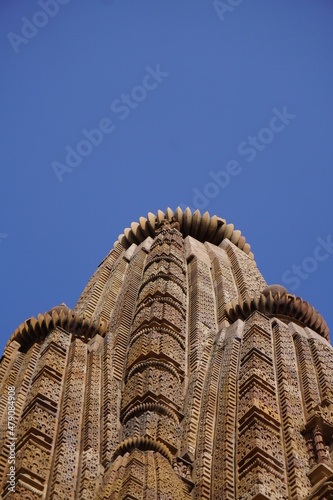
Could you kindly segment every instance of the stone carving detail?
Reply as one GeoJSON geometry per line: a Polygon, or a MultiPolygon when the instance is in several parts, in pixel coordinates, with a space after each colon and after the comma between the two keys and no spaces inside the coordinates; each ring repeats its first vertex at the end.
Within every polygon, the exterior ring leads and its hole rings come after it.
{"type": "Polygon", "coordinates": [[[104,340],[102,380],[102,435],[101,439],[102,445],[102,465],[106,468],[111,462],[112,455],[119,442],[120,411],[121,391],[123,378],[125,367],[125,361],[131,325],[135,309],[136,300],[141,282],[143,267],[146,258],[146,254],[143,250],[139,250],[131,260],[127,269],[127,274],[128,278],[121,289],[116,302],[110,322],[110,328],[104,340]]]}
{"type": "Polygon", "coordinates": [[[224,250],[208,243],[206,243],[207,249],[212,261],[216,302],[217,321],[219,326],[223,320],[227,319],[225,312],[226,305],[237,299],[238,295],[237,292],[237,288],[233,274],[231,264],[224,250]]]}
{"type": "Polygon", "coordinates": [[[45,495],[51,464],[51,450],[55,436],[57,421],[56,415],[58,406],[60,402],[62,375],[65,365],[66,351],[65,346],[69,344],[69,335],[57,328],[46,337],[42,345],[35,354],[35,366],[30,389],[25,401],[20,419],[20,425],[17,434],[15,465],[17,469],[17,474],[23,487],[27,490],[32,487],[39,495],[45,495]]]}
{"type": "Polygon", "coordinates": [[[191,495],[190,490],[192,485],[186,476],[189,476],[190,470],[185,471],[181,464],[177,465],[177,470],[173,469],[171,465],[166,458],[157,453],[150,451],[133,450],[133,451],[117,458],[106,474],[101,491],[97,498],[101,500],[105,498],[113,500],[122,498],[135,499],[140,499],[145,498],[149,499],[178,500],[191,500],[191,495]]]}
{"type": "Polygon", "coordinates": [[[117,380],[113,375],[113,351],[112,346],[113,342],[112,335],[109,331],[104,339],[102,366],[102,406],[101,410],[102,422],[102,428],[101,443],[102,449],[102,465],[106,468],[111,461],[112,454],[119,442],[118,432],[119,408],[119,399],[121,392],[121,381],[117,380]]]}
{"type": "Polygon", "coordinates": [[[104,287],[102,295],[100,294],[98,303],[97,303],[94,315],[96,319],[102,318],[104,320],[108,322],[110,320],[115,304],[125,276],[128,264],[124,258],[119,258],[115,263],[109,270],[109,275],[104,287]]]}
{"type": "Polygon", "coordinates": [[[332,383],[333,377],[333,358],[331,346],[326,342],[321,339],[310,338],[309,341],[310,348],[314,362],[318,378],[322,404],[329,406],[329,405],[333,405],[333,387],[332,383]]]}
{"type": "Polygon", "coordinates": [[[196,373],[208,335],[209,330],[212,328],[217,329],[215,311],[215,300],[212,279],[210,271],[206,263],[196,257],[188,263],[189,285],[190,294],[189,327],[190,353],[190,366],[191,372],[196,373]]]}
{"type": "Polygon", "coordinates": [[[0,497],[6,499],[101,499],[200,500],[333,499],[333,353],[325,321],[310,304],[277,285],[267,286],[257,268],[245,238],[222,219],[205,213],[166,209],[130,225],[88,283],[73,312],[63,304],[22,323],[10,338],[0,362],[0,497]],[[9,449],[8,442],[8,387],[15,385],[16,490],[10,493],[7,481],[9,449]]]}
{"type": "Polygon", "coordinates": [[[130,337],[124,388],[122,395],[121,421],[123,425],[122,439],[144,436],[165,444],[174,454],[177,450],[181,433],[179,422],[182,414],[183,402],[185,359],[185,346],[184,342],[186,318],[186,300],[185,261],[183,240],[175,224],[162,223],[146,260],[130,337]],[[172,273],[172,269],[177,269],[177,276],[172,273]]]}
{"type": "Polygon", "coordinates": [[[0,365],[0,389],[2,394],[3,388],[6,382],[14,364],[16,365],[15,373],[16,375],[20,366],[20,361],[22,362],[24,355],[23,353],[18,353],[19,347],[20,349],[20,345],[17,341],[13,341],[8,343],[3,354],[0,365]]]}
{"type": "Polygon", "coordinates": [[[235,426],[236,416],[237,382],[237,375],[239,363],[240,339],[238,328],[233,325],[226,333],[224,344],[224,351],[221,364],[221,369],[219,381],[219,397],[217,405],[217,412],[215,428],[215,445],[213,455],[213,464],[211,473],[212,477],[212,487],[211,498],[218,500],[222,497],[226,499],[234,499],[236,494],[235,489],[235,452],[236,430],[235,426]]]}
{"type": "MultiPolygon", "coordinates": [[[[163,443],[167,445],[173,452],[177,451],[179,436],[180,438],[180,426],[176,414],[171,415],[163,415],[156,410],[154,411],[145,411],[128,420],[123,426],[122,433],[123,439],[125,439],[138,434],[145,435],[163,443]]],[[[152,404],[152,408],[154,409],[155,409],[152,404]]]]}
{"type": "MultiPolygon", "coordinates": [[[[5,396],[7,399],[9,385],[14,385],[16,389],[15,392],[16,397],[15,400],[15,428],[17,430],[24,401],[31,386],[31,380],[34,372],[40,349],[40,344],[35,343],[31,348],[28,353],[26,353],[22,362],[22,364],[20,359],[20,368],[17,377],[15,371],[13,374],[13,378],[9,377],[8,384],[5,391],[5,396]]],[[[7,478],[6,474],[8,470],[8,460],[9,450],[7,446],[6,439],[8,437],[7,432],[2,436],[1,443],[2,447],[0,451],[0,468],[1,488],[5,487],[7,478]]],[[[6,432],[7,430],[7,424],[8,420],[7,405],[3,420],[6,424],[6,432]]]]}
{"type": "Polygon", "coordinates": [[[131,339],[130,343],[131,349],[129,350],[127,363],[129,368],[133,365],[134,361],[140,356],[146,356],[151,352],[158,358],[164,354],[164,357],[168,357],[173,360],[174,365],[179,366],[184,373],[185,369],[185,362],[184,355],[185,345],[183,340],[180,335],[170,328],[154,326],[153,327],[140,329],[131,339]]]}
{"type": "Polygon", "coordinates": [[[89,281],[82,294],[74,310],[74,312],[91,317],[93,314],[96,306],[113,265],[120,255],[124,253],[124,248],[118,243],[100,265],[89,281]]]}
{"type": "Polygon", "coordinates": [[[307,338],[299,333],[295,333],[293,334],[300,373],[300,378],[304,400],[305,415],[308,420],[314,410],[320,403],[320,397],[314,368],[310,349],[307,338]]]}
{"type": "Polygon", "coordinates": [[[64,399],[60,416],[58,436],[57,437],[55,458],[50,491],[50,495],[52,499],[74,498],[78,471],[80,447],[83,403],[84,395],[85,371],[87,352],[86,344],[79,339],[75,339],[72,343],[70,349],[67,376],[65,382],[64,399]]]}
{"type": "Polygon", "coordinates": [[[264,498],[288,499],[287,489],[285,485],[285,466],[282,445],[281,424],[276,391],[275,371],[270,323],[268,319],[261,318],[262,326],[258,326],[257,316],[260,314],[256,312],[245,322],[242,342],[238,390],[238,433],[236,457],[238,472],[237,499],[244,500],[259,495],[264,498]],[[261,363],[256,365],[253,358],[260,357],[261,363]]]}
{"type": "MultiPolygon", "coordinates": [[[[7,399],[8,401],[7,392],[7,387],[15,385],[16,379],[23,362],[27,360],[30,356],[26,357],[23,353],[17,353],[17,354],[11,366],[11,370],[7,372],[6,376],[3,383],[1,392],[0,401],[0,422],[6,420],[5,414],[7,409],[7,399]]],[[[7,420],[4,424],[7,425],[7,420]]],[[[24,367],[26,364],[24,362],[24,367]]]]}
{"type": "Polygon", "coordinates": [[[276,367],[277,383],[279,395],[283,436],[286,456],[285,459],[288,482],[289,494],[290,499],[304,498],[311,487],[309,480],[306,473],[308,465],[306,443],[301,433],[304,421],[301,394],[299,388],[299,384],[296,367],[297,367],[296,355],[290,330],[282,322],[275,322],[273,325],[273,333],[276,356],[276,367]]]}
{"type": "Polygon", "coordinates": [[[179,458],[173,460],[173,462],[172,466],[175,473],[179,476],[187,481],[189,485],[193,487],[192,478],[192,467],[191,463],[188,462],[179,458]]]}
{"type": "Polygon", "coordinates": [[[128,339],[132,323],[138,291],[141,282],[143,267],[146,256],[145,252],[141,250],[134,256],[129,265],[127,272],[128,278],[121,290],[114,308],[110,323],[110,330],[114,336],[113,356],[113,360],[115,375],[118,380],[122,380],[128,339]]]}
{"type": "MultiPolygon", "coordinates": [[[[134,398],[135,397],[142,401],[144,397],[148,392],[152,392],[158,399],[169,400],[178,410],[181,399],[181,389],[179,378],[169,371],[163,368],[160,363],[154,364],[141,371],[134,373],[127,381],[122,397],[123,409],[127,408],[134,398]]],[[[147,361],[140,366],[140,368],[144,367],[147,363],[147,361]]],[[[169,366],[164,363],[164,367],[169,366]]]]}
{"type": "Polygon", "coordinates": [[[95,347],[88,355],[84,416],[83,429],[83,453],[81,458],[80,489],[80,499],[88,499],[93,497],[99,484],[99,474],[102,469],[100,465],[100,410],[101,406],[100,402],[101,388],[101,349],[102,339],[95,343],[95,347]]]}
{"type": "MultiPolygon", "coordinates": [[[[217,344],[209,343],[210,351],[206,360],[204,355],[202,361],[209,360],[209,364],[202,392],[202,399],[199,424],[198,423],[197,442],[197,449],[196,453],[198,457],[195,463],[195,471],[193,480],[195,481],[194,497],[198,499],[211,499],[211,482],[210,478],[211,474],[213,459],[214,440],[215,428],[215,419],[212,417],[216,414],[218,395],[219,383],[221,364],[225,345],[222,333],[217,344]]],[[[196,430],[192,419],[190,431],[196,430]]],[[[198,384],[196,388],[198,391],[198,384]]]]}
{"type": "Polygon", "coordinates": [[[260,295],[260,290],[263,290],[267,285],[264,279],[256,267],[256,263],[252,260],[243,252],[227,239],[224,239],[220,246],[227,252],[231,263],[239,292],[242,299],[245,300],[247,295],[251,297],[260,295]]]}

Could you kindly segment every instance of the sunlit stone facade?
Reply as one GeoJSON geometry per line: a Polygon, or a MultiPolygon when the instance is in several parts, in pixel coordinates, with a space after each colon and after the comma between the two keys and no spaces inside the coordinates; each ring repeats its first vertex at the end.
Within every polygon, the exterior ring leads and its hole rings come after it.
{"type": "Polygon", "coordinates": [[[325,321],[308,303],[290,294],[282,286],[268,286],[259,271],[245,238],[223,219],[195,212],[168,209],[134,223],[121,236],[88,283],[73,312],[63,304],[20,325],[9,340],[0,364],[0,419],[1,425],[0,474],[2,498],[29,499],[199,499],[333,499],[333,353],[325,321]],[[10,488],[10,460],[15,457],[15,488],[10,488]],[[15,412],[13,421],[13,400],[8,397],[14,392],[15,412]]]}

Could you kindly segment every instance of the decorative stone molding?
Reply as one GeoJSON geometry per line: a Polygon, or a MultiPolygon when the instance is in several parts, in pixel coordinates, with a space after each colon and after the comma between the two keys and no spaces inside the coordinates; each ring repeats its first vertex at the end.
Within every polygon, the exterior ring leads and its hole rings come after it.
{"type": "Polygon", "coordinates": [[[169,408],[165,405],[152,402],[142,403],[138,404],[125,413],[125,414],[121,419],[122,424],[124,424],[130,419],[145,412],[152,411],[159,413],[163,415],[166,415],[173,419],[177,424],[179,419],[176,413],[169,408]]]}
{"type": "Polygon", "coordinates": [[[136,448],[143,451],[154,451],[159,453],[166,458],[167,458],[171,465],[173,461],[172,455],[166,446],[162,443],[158,441],[152,439],[148,437],[143,437],[139,437],[131,438],[127,439],[118,445],[115,451],[113,457],[114,461],[119,455],[123,455],[127,452],[130,452],[136,448]]]}
{"type": "Polygon", "coordinates": [[[65,306],[58,306],[43,314],[38,314],[37,318],[33,317],[20,324],[8,341],[7,345],[16,340],[22,347],[28,345],[34,340],[44,337],[49,332],[56,327],[60,327],[82,339],[90,339],[98,333],[102,336],[106,333],[107,324],[103,319],[96,323],[93,318],[86,318],[72,311],[65,306]]]}
{"type": "Polygon", "coordinates": [[[226,307],[226,316],[232,323],[238,319],[246,319],[255,311],[259,311],[270,317],[274,316],[283,318],[291,318],[301,324],[310,328],[329,341],[329,329],[323,318],[313,306],[292,294],[276,292],[273,296],[271,291],[267,294],[262,293],[258,296],[252,298],[247,295],[246,300],[234,301],[226,307]]]}
{"type": "Polygon", "coordinates": [[[138,244],[145,240],[148,236],[154,238],[160,233],[161,229],[164,225],[164,221],[169,221],[172,228],[177,223],[176,228],[182,233],[183,237],[191,236],[202,242],[210,242],[218,246],[224,239],[228,239],[234,244],[242,250],[253,260],[254,258],[250,245],[246,241],[245,237],[241,235],[241,231],[235,230],[233,224],[227,224],[226,220],[216,216],[211,217],[207,211],[202,216],[198,209],[192,214],[191,210],[187,207],[184,212],[178,207],[174,213],[169,207],[165,212],[158,210],[157,215],[149,212],[146,218],[141,216],[138,222],[132,222],[131,227],[125,229],[123,234],[121,234],[115,244],[119,241],[125,249],[129,248],[133,243],[138,244]]]}

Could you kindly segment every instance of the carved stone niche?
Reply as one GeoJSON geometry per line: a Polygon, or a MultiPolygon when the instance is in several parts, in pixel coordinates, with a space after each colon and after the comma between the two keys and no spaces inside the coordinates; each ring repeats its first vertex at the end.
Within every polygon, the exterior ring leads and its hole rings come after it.
{"type": "Polygon", "coordinates": [[[325,478],[330,477],[333,473],[333,465],[330,453],[333,447],[333,427],[331,423],[326,421],[322,416],[319,407],[317,410],[307,423],[302,432],[305,438],[309,459],[310,468],[308,476],[313,486],[317,485],[319,483],[325,478]]]}
{"type": "Polygon", "coordinates": [[[172,466],[174,471],[190,488],[191,491],[194,486],[194,482],[192,480],[192,472],[193,468],[191,462],[188,461],[183,458],[179,457],[173,458],[173,462],[172,466]]]}

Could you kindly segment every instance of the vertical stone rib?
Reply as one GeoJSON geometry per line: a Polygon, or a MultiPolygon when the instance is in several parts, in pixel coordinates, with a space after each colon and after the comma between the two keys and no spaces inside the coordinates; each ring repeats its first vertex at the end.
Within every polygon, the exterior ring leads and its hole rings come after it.
{"type": "Polygon", "coordinates": [[[132,259],[128,267],[127,275],[129,279],[125,279],[124,284],[119,294],[110,323],[110,331],[114,334],[113,357],[113,366],[114,374],[117,380],[122,380],[124,371],[124,366],[129,337],[130,330],[135,309],[136,301],[141,281],[144,263],[146,256],[146,252],[139,247],[137,252],[132,259]]]}
{"type": "Polygon", "coordinates": [[[108,266],[104,266],[99,275],[94,285],[92,293],[88,303],[86,306],[83,314],[87,317],[94,317],[95,310],[98,302],[100,298],[103,293],[105,286],[111,274],[111,270],[108,266]]]}
{"type": "Polygon", "coordinates": [[[212,345],[217,332],[216,313],[216,304],[210,267],[211,263],[207,250],[203,244],[188,236],[185,241],[188,275],[189,310],[188,314],[187,337],[188,381],[184,411],[185,416],[181,446],[182,453],[187,454],[193,460],[195,456],[198,429],[204,383],[211,353],[212,345]]]}
{"type": "Polygon", "coordinates": [[[185,368],[185,356],[184,347],[186,294],[183,240],[177,229],[167,229],[155,238],[146,261],[132,327],[128,353],[124,390],[122,396],[122,407],[121,420],[123,424],[122,439],[144,436],[163,443],[174,453],[178,449],[179,423],[183,406],[183,384],[185,368]]]}
{"type": "Polygon", "coordinates": [[[186,394],[185,406],[184,413],[185,417],[183,423],[183,430],[181,444],[181,448],[182,454],[187,454],[193,460],[196,455],[195,451],[198,443],[198,432],[200,413],[202,410],[202,398],[206,374],[209,367],[212,350],[216,334],[215,329],[209,332],[207,340],[201,359],[199,367],[196,373],[191,374],[189,383],[186,394]]]}
{"type": "Polygon", "coordinates": [[[3,384],[1,389],[0,406],[0,422],[3,423],[3,419],[5,420],[4,424],[7,429],[7,422],[4,416],[6,412],[8,399],[8,386],[16,386],[15,381],[26,355],[24,353],[15,351],[16,355],[12,363],[8,364],[11,368],[6,372],[6,376],[4,376],[3,384]]]}
{"type": "Polygon", "coordinates": [[[101,423],[102,464],[105,468],[111,461],[112,452],[116,447],[118,443],[118,438],[117,434],[118,426],[118,394],[120,390],[120,382],[115,380],[112,375],[113,371],[112,360],[112,335],[109,331],[105,336],[102,357],[102,394],[101,423]]]}
{"type": "Polygon", "coordinates": [[[276,364],[276,374],[282,421],[282,425],[285,453],[285,459],[288,482],[289,496],[290,499],[298,499],[305,498],[311,489],[311,485],[307,475],[308,459],[306,446],[306,442],[300,432],[304,425],[304,418],[299,383],[297,375],[297,361],[291,333],[287,326],[280,322],[276,322],[273,326],[273,332],[275,348],[276,364]]]}
{"type": "Polygon", "coordinates": [[[74,312],[88,317],[92,317],[98,301],[109,276],[112,270],[112,266],[116,261],[125,251],[123,247],[118,243],[105,259],[102,262],[94,274],[89,281],[79,299],[75,307],[74,312]]]}
{"type": "Polygon", "coordinates": [[[101,448],[99,427],[101,418],[100,416],[101,402],[101,350],[100,346],[104,343],[100,336],[94,337],[93,341],[89,343],[88,348],[90,351],[88,355],[86,390],[84,408],[83,435],[81,450],[81,459],[79,477],[79,485],[77,498],[81,500],[89,500],[95,496],[99,483],[99,478],[102,471],[100,456],[100,448],[101,448]]]}
{"type": "Polygon", "coordinates": [[[75,339],[72,343],[70,349],[64,395],[56,444],[55,457],[52,474],[52,480],[50,490],[48,494],[54,499],[58,498],[62,500],[65,498],[69,500],[75,498],[79,463],[82,420],[86,371],[87,351],[87,345],[79,339],[75,339]]]}
{"type": "MultiPolygon", "coordinates": [[[[11,366],[15,363],[17,364],[17,359],[18,351],[21,345],[16,341],[11,341],[5,348],[4,353],[0,361],[0,393],[3,394],[4,387],[6,383],[8,378],[11,374],[11,366]]],[[[21,359],[25,358],[22,354],[21,359]]],[[[16,372],[17,374],[17,367],[16,372]]],[[[11,384],[6,384],[9,385],[11,384]]]]}
{"type": "Polygon", "coordinates": [[[188,261],[189,287],[189,360],[190,370],[193,374],[197,371],[209,331],[213,327],[217,332],[216,315],[216,307],[212,279],[210,270],[211,262],[205,246],[189,237],[186,240],[187,246],[186,256],[188,261]]]}
{"type": "MultiPolygon", "coordinates": [[[[34,344],[31,348],[28,353],[25,354],[23,361],[19,359],[17,363],[21,365],[17,377],[14,370],[15,381],[10,381],[16,387],[15,412],[15,429],[17,429],[20,420],[22,409],[30,387],[38,356],[40,349],[40,344],[34,344]]],[[[2,488],[4,487],[4,483],[6,480],[6,472],[8,469],[8,460],[9,450],[6,445],[6,441],[4,441],[4,445],[1,451],[0,460],[0,478],[2,478],[2,488]]],[[[3,413],[7,421],[7,412],[3,413]]]]}
{"type": "Polygon", "coordinates": [[[236,498],[235,485],[235,453],[236,431],[237,393],[237,384],[240,346],[243,324],[238,322],[226,329],[225,338],[222,345],[223,351],[219,382],[218,398],[216,416],[216,422],[214,439],[213,460],[211,475],[211,499],[218,500],[222,498],[229,500],[236,498]]]}
{"type": "Polygon", "coordinates": [[[238,433],[236,458],[238,469],[237,496],[238,500],[249,500],[255,498],[283,500],[288,499],[286,484],[286,475],[282,443],[280,412],[277,399],[274,361],[271,329],[269,319],[255,311],[245,322],[242,344],[238,391],[238,433]]]}
{"type": "Polygon", "coordinates": [[[99,318],[103,319],[109,322],[119,293],[125,276],[126,275],[127,263],[124,259],[120,259],[119,263],[115,267],[102,295],[97,308],[96,315],[96,319],[99,318]]]}
{"type": "MultiPolygon", "coordinates": [[[[194,481],[195,485],[194,494],[195,499],[202,500],[211,498],[211,474],[213,459],[214,440],[215,434],[216,418],[220,373],[224,348],[224,341],[223,343],[224,334],[222,332],[218,342],[211,347],[214,341],[215,335],[212,335],[212,341],[209,346],[210,347],[208,356],[203,356],[202,361],[209,367],[207,373],[204,385],[199,423],[197,441],[197,448],[196,453],[197,459],[195,465],[194,481]]],[[[205,351],[208,351],[207,346],[205,351]]]]}
{"type": "Polygon", "coordinates": [[[205,243],[206,246],[211,259],[213,268],[214,288],[216,300],[217,319],[218,327],[226,319],[225,310],[226,305],[231,303],[233,300],[237,300],[238,296],[237,289],[232,271],[231,264],[227,255],[223,249],[209,243],[205,243]]]}
{"type": "Polygon", "coordinates": [[[102,465],[106,468],[110,465],[113,453],[116,447],[119,443],[120,413],[120,407],[122,383],[125,366],[125,361],[129,338],[129,335],[142,275],[144,262],[146,257],[146,251],[140,246],[128,265],[126,274],[122,288],[121,288],[111,317],[109,331],[104,339],[103,358],[102,385],[102,422],[101,426],[102,458],[102,465]]]}
{"type": "Polygon", "coordinates": [[[313,336],[309,338],[309,344],[318,378],[322,404],[327,405],[333,404],[333,389],[332,385],[333,375],[333,358],[332,349],[329,343],[322,338],[315,338],[313,336]]]}
{"type": "Polygon", "coordinates": [[[298,362],[298,364],[302,389],[302,395],[304,399],[305,415],[306,419],[308,420],[314,410],[320,403],[320,397],[314,368],[310,349],[307,338],[305,337],[305,333],[301,334],[299,332],[300,328],[293,325],[293,334],[298,362]]]}
{"type": "Polygon", "coordinates": [[[11,368],[9,372],[7,371],[6,375],[4,378],[1,391],[0,404],[0,485],[4,478],[5,470],[7,469],[8,463],[7,464],[8,451],[7,447],[9,434],[8,433],[8,386],[16,386],[15,381],[20,368],[24,360],[25,355],[22,353],[18,353],[15,349],[16,355],[12,363],[8,364],[11,368]]]}
{"type": "Polygon", "coordinates": [[[245,300],[248,294],[250,297],[259,296],[261,290],[263,290],[267,285],[259,270],[257,269],[255,261],[252,260],[242,251],[227,239],[224,239],[220,245],[227,253],[229,257],[236,280],[239,293],[241,298],[245,300]]]}

